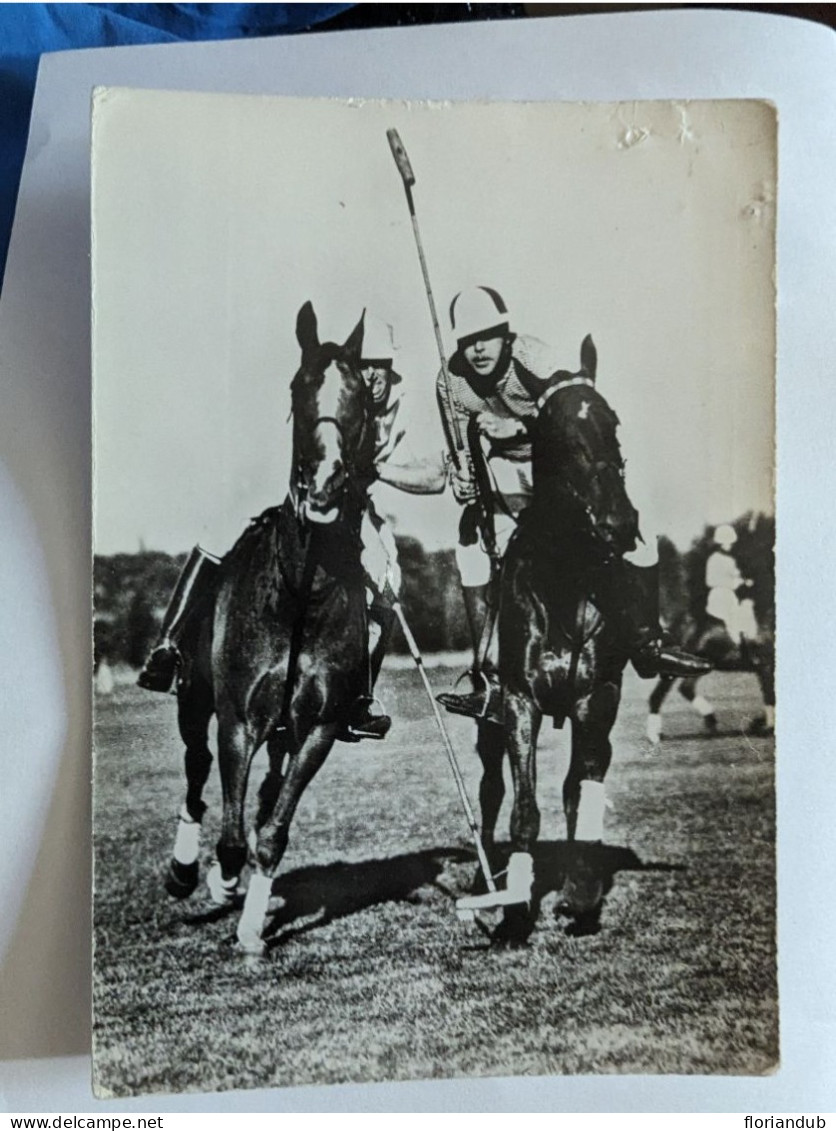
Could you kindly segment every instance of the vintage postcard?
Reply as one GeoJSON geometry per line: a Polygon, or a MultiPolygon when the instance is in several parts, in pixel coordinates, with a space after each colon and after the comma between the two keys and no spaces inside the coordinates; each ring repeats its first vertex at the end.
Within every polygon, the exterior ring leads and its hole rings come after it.
{"type": "Polygon", "coordinates": [[[462,1076],[627,1073],[763,1075],[779,1059],[775,916],[774,673],[774,465],[776,113],[768,102],[434,103],[270,98],[101,89],[94,94],[92,219],[95,604],[93,1083],[99,1096],[462,1076]]]}

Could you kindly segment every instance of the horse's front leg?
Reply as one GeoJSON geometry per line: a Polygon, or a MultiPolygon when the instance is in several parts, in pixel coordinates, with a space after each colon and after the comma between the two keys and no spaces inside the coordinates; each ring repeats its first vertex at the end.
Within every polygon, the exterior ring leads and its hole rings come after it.
{"type": "Polygon", "coordinates": [[[207,880],[213,901],[222,906],[230,905],[237,892],[240,876],[246,861],[247,851],[244,824],[244,808],[248,778],[255,745],[245,723],[234,716],[230,707],[218,720],[218,762],[222,786],[223,806],[221,833],[216,849],[217,863],[210,871],[207,880]]]}
{"type": "Polygon", "coordinates": [[[597,686],[587,695],[577,701],[572,717],[572,735],[570,764],[563,788],[564,813],[566,821],[568,846],[566,874],[560,908],[580,920],[597,921],[603,896],[604,881],[601,869],[600,848],[604,836],[605,778],[611,761],[612,751],[609,735],[615,721],[620,700],[620,686],[612,681],[597,686]]]}
{"type": "Polygon", "coordinates": [[[238,941],[242,949],[249,954],[262,955],[266,949],[262,936],[273,882],[288,844],[290,825],[294,814],[305,789],[324,762],[334,743],[338,728],[336,722],[314,726],[296,751],[292,752],[272,810],[258,830],[255,851],[256,867],[252,874],[237,932],[238,941]]]}
{"type": "Polygon", "coordinates": [[[536,746],[542,715],[531,699],[523,694],[505,691],[505,740],[511,768],[514,791],[514,799],[511,816],[511,853],[509,859],[503,903],[505,907],[503,919],[494,936],[498,943],[520,943],[525,941],[533,929],[536,911],[532,906],[532,896],[534,876],[533,853],[539,834],[540,814],[536,797],[536,746]]]}
{"type": "Polygon", "coordinates": [[[208,747],[208,726],[214,707],[211,691],[207,684],[195,682],[178,692],[178,721],[180,733],[185,745],[184,766],[187,786],[185,800],[179,814],[174,847],[168,865],[164,883],[168,893],[178,899],[187,898],[196,889],[199,878],[199,862],[201,824],[206,808],[202,795],[212,765],[212,754],[208,747]]]}
{"type": "Polygon", "coordinates": [[[648,713],[646,725],[646,735],[651,745],[659,745],[662,736],[661,725],[661,709],[676,680],[675,677],[663,676],[658,679],[648,699],[648,713]]]}
{"type": "MultiPolygon", "coordinates": [[[[482,843],[491,866],[495,869],[495,832],[499,814],[505,795],[503,768],[505,749],[505,733],[503,728],[493,723],[484,722],[477,725],[476,750],[482,766],[482,775],[479,787],[479,796],[482,843]]],[[[484,879],[480,866],[474,881],[474,887],[484,891],[484,879]]]]}
{"type": "Polygon", "coordinates": [[[274,730],[266,741],[269,761],[268,771],[260,786],[258,796],[259,800],[255,823],[255,834],[263,826],[273,812],[283,781],[284,762],[288,751],[288,742],[286,730],[274,730]]]}

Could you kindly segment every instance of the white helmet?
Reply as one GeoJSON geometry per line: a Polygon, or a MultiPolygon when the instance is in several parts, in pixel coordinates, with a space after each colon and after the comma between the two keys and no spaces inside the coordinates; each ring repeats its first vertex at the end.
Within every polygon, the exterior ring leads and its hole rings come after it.
{"type": "Polygon", "coordinates": [[[737,542],[737,535],[733,527],[728,524],[721,524],[715,528],[714,535],[714,543],[728,550],[737,542]]]}
{"type": "Polygon", "coordinates": [[[497,333],[507,333],[510,326],[510,319],[506,305],[501,295],[490,287],[478,286],[463,291],[456,295],[450,306],[450,321],[457,343],[492,330],[497,333]]]}
{"type": "Polygon", "coordinates": [[[364,364],[375,362],[391,366],[399,347],[397,343],[392,325],[376,315],[367,313],[364,318],[363,341],[361,351],[361,359],[364,364]]]}

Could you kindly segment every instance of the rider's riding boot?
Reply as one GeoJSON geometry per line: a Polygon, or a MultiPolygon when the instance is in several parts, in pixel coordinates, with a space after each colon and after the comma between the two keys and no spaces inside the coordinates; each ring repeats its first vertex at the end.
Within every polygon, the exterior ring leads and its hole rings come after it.
{"type": "Polygon", "coordinates": [[[180,661],[179,644],[186,626],[192,615],[214,590],[217,577],[218,559],[196,546],[188,558],[178,579],[163,618],[158,641],[136,679],[139,686],[149,690],[167,692],[172,689],[180,661]]]}
{"type": "MultiPolygon", "coordinates": [[[[659,565],[640,567],[621,558],[617,565],[610,568],[615,596],[621,603],[620,612],[631,661],[638,675],[643,678],[662,676],[683,677],[704,675],[712,669],[712,665],[704,660],[664,642],[659,622],[659,565]]],[[[609,587],[605,584],[598,595],[603,597],[609,587]]]]}
{"type": "Polygon", "coordinates": [[[479,658],[482,648],[482,638],[490,611],[488,600],[489,585],[463,586],[462,590],[475,659],[473,668],[470,673],[473,690],[465,694],[450,692],[437,696],[438,701],[450,712],[481,720],[499,724],[503,723],[502,693],[495,665],[487,659],[480,665],[479,658]]]}
{"type": "Polygon", "coordinates": [[[342,731],[338,736],[341,741],[356,742],[366,739],[384,739],[392,726],[392,720],[388,715],[381,713],[373,713],[372,707],[378,702],[373,693],[374,686],[382,664],[391,620],[391,610],[376,606],[369,610],[369,623],[368,627],[369,643],[368,674],[366,693],[355,700],[351,707],[342,731]]]}

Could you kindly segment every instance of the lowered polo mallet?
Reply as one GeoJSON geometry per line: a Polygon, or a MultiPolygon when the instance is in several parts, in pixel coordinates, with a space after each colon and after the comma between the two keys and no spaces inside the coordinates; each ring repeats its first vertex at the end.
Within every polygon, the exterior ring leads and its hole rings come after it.
{"type": "Polygon", "coordinates": [[[464,780],[456,756],[433,693],[425,668],[424,661],[404,614],[399,600],[395,599],[392,606],[400,625],[410,653],[424,685],[456,784],[473,838],[474,844],[488,891],[496,895],[497,891],[472,808],[467,795],[464,780]]]}
{"type": "Polygon", "coordinates": [[[399,622],[411,656],[417,667],[429,700],[453,774],[471,832],[479,861],[488,891],[479,894],[464,896],[456,900],[457,915],[464,920],[474,920],[478,911],[486,911],[530,901],[533,882],[533,868],[531,856],[526,853],[513,853],[509,860],[506,889],[502,892],[497,889],[484,848],[477,823],[467,795],[464,780],[450,739],[435,699],[422,656],[404,615],[401,604],[396,598],[391,606],[399,622]]]}

